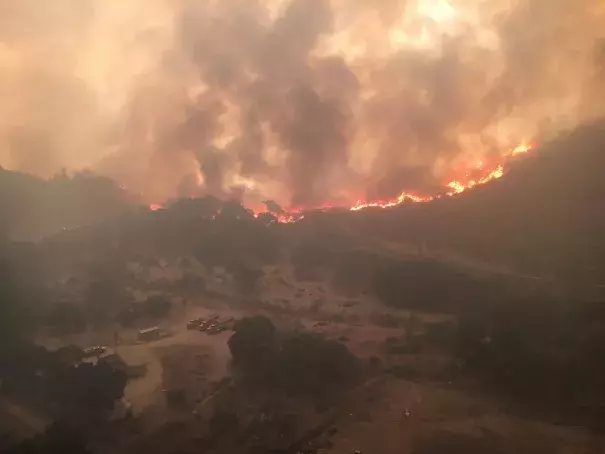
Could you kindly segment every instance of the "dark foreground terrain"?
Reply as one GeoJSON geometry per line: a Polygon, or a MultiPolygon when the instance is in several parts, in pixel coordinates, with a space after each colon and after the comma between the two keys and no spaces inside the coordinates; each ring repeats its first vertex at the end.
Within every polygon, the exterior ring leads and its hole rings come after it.
{"type": "Polygon", "coordinates": [[[602,453],[605,449],[605,304],[600,289],[602,211],[589,209],[605,191],[585,163],[599,164],[604,141],[601,128],[574,133],[531,161],[526,161],[497,184],[433,204],[375,213],[311,213],[299,224],[281,225],[255,218],[235,203],[220,206],[208,199],[180,201],[158,212],[131,209],[105,221],[71,228],[36,243],[2,243],[0,274],[0,451],[12,453],[355,453],[602,453]],[[538,186],[529,199],[521,190],[532,182],[538,186]]]}

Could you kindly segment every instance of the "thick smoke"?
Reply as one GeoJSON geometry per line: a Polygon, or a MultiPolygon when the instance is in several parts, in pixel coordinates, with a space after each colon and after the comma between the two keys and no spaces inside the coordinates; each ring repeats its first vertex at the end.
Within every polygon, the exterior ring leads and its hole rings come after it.
{"type": "Polygon", "coordinates": [[[601,0],[384,0],[369,2],[342,0],[62,0],[2,0],[0,8],[0,165],[47,176],[63,168],[76,169],[87,167],[118,179],[125,187],[154,203],[175,196],[212,195],[223,198],[236,198],[257,207],[269,197],[288,207],[393,196],[402,190],[430,191],[462,165],[501,154],[521,141],[547,137],[603,114],[605,9],[601,0]]]}

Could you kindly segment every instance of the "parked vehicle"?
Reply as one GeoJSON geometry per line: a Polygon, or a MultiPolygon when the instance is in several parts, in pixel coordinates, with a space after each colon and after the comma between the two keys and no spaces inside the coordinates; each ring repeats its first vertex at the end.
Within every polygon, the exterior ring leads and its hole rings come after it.
{"type": "Polygon", "coordinates": [[[147,341],[156,340],[160,338],[160,334],[161,334],[159,327],[151,327],[153,328],[143,329],[145,330],[140,330],[138,334],[138,339],[141,341],[147,341]]]}
{"type": "Polygon", "coordinates": [[[209,326],[209,322],[206,321],[202,323],[196,328],[200,331],[205,331],[207,330],[209,326]]]}
{"type": "Polygon", "coordinates": [[[212,328],[209,328],[207,332],[209,335],[213,335],[218,334],[221,332],[225,331],[227,329],[223,326],[216,326],[212,328]]]}
{"type": "Polygon", "coordinates": [[[84,358],[90,358],[95,356],[99,356],[103,354],[107,351],[107,347],[103,346],[95,346],[84,349],[84,358]]]}
{"type": "Polygon", "coordinates": [[[198,319],[194,319],[190,320],[187,324],[187,329],[190,330],[194,330],[199,328],[200,326],[204,321],[203,319],[199,318],[198,319]]]}

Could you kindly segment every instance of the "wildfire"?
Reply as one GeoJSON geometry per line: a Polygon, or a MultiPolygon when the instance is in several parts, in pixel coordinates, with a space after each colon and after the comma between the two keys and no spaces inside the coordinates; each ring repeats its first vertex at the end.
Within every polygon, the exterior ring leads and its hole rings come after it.
{"type": "MultiPolygon", "coordinates": [[[[461,193],[478,186],[500,178],[505,174],[506,159],[526,153],[533,149],[532,145],[523,142],[506,154],[504,156],[504,162],[498,164],[486,170],[484,161],[479,161],[473,166],[474,172],[484,173],[481,177],[469,178],[468,174],[464,176],[468,179],[460,179],[449,181],[443,185],[449,189],[443,195],[448,196],[453,196],[461,193]]],[[[348,207],[348,211],[358,211],[369,208],[391,208],[404,203],[425,203],[441,197],[442,195],[422,195],[405,192],[402,192],[398,197],[388,200],[369,201],[357,200],[352,206],[348,207]]],[[[294,209],[287,212],[276,215],[277,223],[293,223],[301,220],[305,217],[301,209],[294,209]]],[[[311,211],[321,211],[331,209],[336,207],[327,204],[310,210],[311,211]]],[[[149,209],[153,211],[159,210],[163,206],[156,204],[150,204],[149,209]]],[[[253,216],[258,217],[261,213],[256,211],[253,216]]]]}
{"type": "MultiPolygon", "coordinates": [[[[505,174],[505,168],[503,164],[498,164],[482,176],[478,178],[469,179],[465,181],[453,180],[444,185],[450,189],[445,195],[450,196],[459,194],[467,190],[500,178],[505,174]]],[[[418,203],[431,201],[440,196],[419,195],[403,192],[396,198],[391,200],[366,202],[359,200],[352,206],[350,207],[350,211],[357,211],[369,208],[388,208],[396,206],[406,202],[418,203]]],[[[505,157],[511,157],[526,153],[532,150],[532,145],[523,142],[506,154],[505,157]]],[[[484,167],[485,163],[479,160],[473,167],[478,171],[485,172],[484,167]]]]}
{"type": "Polygon", "coordinates": [[[354,205],[349,208],[350,211],[358,211],[362,210],[366,208],[388,208],[396,206],[408,201],[416,203],[425,202],[429,202],[435,198],[431,196],[421,196],[403,192],[396,199],[385,201],[381,201],[365,202],[358,200],[354,205]]]}
{"type": "Polygon", "coordinates": [[[451,188],[453,190],[446,193],[449,196],[459,194],[478,185],[484,184],[495,179],[501,178],[504,174],[504,169],[502,165],[498,165],[495,169],[491,171],[486,175],[477,180],[472,179],[464,183],[455,180],[447,183],[447,187],[451,188]]]}
{"type": "Polygon", "coordinates": [[[520,144],[512,150],[511,151],[508,156],[513,156],[521,154],[526,153],[532,150],[532,145],[523,142],[520,144]]]}
{"type": "Polygon", "coordinates": [[[280,223],[292,223],[297,222],[303,219],[304,217],[305,216],[301,213],[290,213],[286,214],[282,214],[277,217],[277,222],[280,223]]]}

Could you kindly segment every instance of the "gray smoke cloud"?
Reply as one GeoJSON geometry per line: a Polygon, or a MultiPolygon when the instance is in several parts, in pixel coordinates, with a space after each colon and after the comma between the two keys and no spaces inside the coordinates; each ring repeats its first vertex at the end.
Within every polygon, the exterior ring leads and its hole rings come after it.
{"type": "Polygon", "coordinates": [[[112,177],[153,203],[172,197],[207,195],[239,199],[253,207],[270,197],[285,206],[311,206],[327,202],[348,203],[362,197],[392,197],[402,190],[431,191],[461,166],[502,154],[522,141],[544,138],[603,115],[604,71],[605,8],[600,0],[406,0],[355,1],[335,0],[133,0],[125,3],[117,0],[4,0],[0,5],[0,92],[4,104],[0,111],[0,165],[47,176],[64,167],[74,169],[89,168],[112,177]]]}

